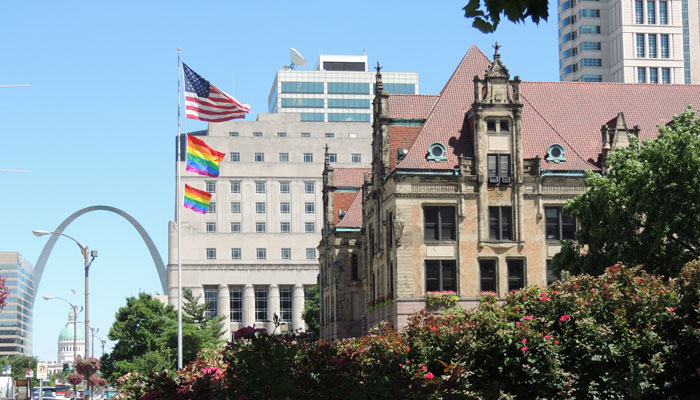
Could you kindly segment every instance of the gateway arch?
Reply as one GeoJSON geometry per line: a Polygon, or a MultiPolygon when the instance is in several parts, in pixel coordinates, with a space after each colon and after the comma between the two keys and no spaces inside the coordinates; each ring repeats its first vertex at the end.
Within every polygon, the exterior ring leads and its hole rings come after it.
{"type": "MultiPolygon", "coordinates": [[[[166,268],[160,255],[154,243],[146,231],[137,220],[123,210],[114,207],[102,205],[97,205],[84,208],[75,212],[65,219],[53,232],[62,233],[70,223],[83,214],[94,211],[108,211],[116,214],[127,220],[138,231],[147,247],[153,259],[154,265],[157,271],[164,294],[167,290],[167,281],[166,268]]],[[[33,279],[35,287],[34,294],[35,298],[44,269],[49,256],[60,235],[52,234],[43,249],[35,265],[33,275],[33,279]]]]}

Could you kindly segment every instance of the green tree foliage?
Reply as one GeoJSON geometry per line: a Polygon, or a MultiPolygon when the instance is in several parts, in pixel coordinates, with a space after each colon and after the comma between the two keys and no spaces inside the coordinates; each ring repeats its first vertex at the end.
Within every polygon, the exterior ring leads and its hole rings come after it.
{"type": "Polygon", "coordinates": [[[127,297],[126,306],[119,309],[115,316],[115,321],[110,330],[108,336],[115,344],[112,352],[103,356],[101,361],[102,371],[105,377],[112,382],[121,376],[129,372],[138,372],[143,375],[149,375],[164,366],[169,369],[173,369],[176,365],[176,352],[163,341],[168,329],[177,324],[177,318],[176,311],[170,306],[165,306],[158,300],[145,293],[140,293],[138,297],[127,297]]]}
{"type": "Polygon", "coordinates": [[[565,241],[560,253],[554,257],[552,266],[555,271],[567,270],[575,274],[582,273],[601,274],[605,267],[619,262],[629,265],[642,265],[649,272],[666,276],[676,276],[684,264],[700,257],[700,120],[690,108],[666,126],[660,127],[660,134],[656,140],[648,140],[640,147],[635,139],[627,149],[619,149],[612,153],[608,163],[611,172],[605,176],[589,173],[586,179],[587,192],[568,203],[565,212],[576,217],[580,225],[575,241],[565,241]]]}
{"type": "Polygon", "coordinates": [[[307,332],[308,332],[315,337],[318,337],[320,333],[320,315],[319,292],[318,286],[312,286],[306,289],[309,299],[306,303],[302,313],[302,317],[307,326],[307,332]]]}
{"type": "Polygon", "coordinates": [[[38,362],[36,358],[23,355],[13,355],[11,356],[4,356],[0,357],[0,365],[7,365],[11,366],[12,372],[11,376],[15,379],[20,378],[25,378],[25,369],[31,369],[35,370],[38,362]]]}
{"type": "MultiPolygon", "coordinates": [[[[142,375],[147,376],[165,369],[174,370],[177,363],[177,311],[171,306],[165,306],[158,300],[142,292],[138,298],[131,297],[127,299],[127,305],[119,309],[115,318],[115,322],[109,332],[109,338],[116,342],[112,353],[104,355],[101,360],[103,373],[111,382],[115,382],[117,378],[129,372],[137,372],[142,375]]],[[[199,297],[193,296],[191,291],[184,289],[183,294],[183,324],[182,328],[183,344],[183,363],[186,364],[196,359],[199,352],[203,349],[217,349],[223,344],[220,338],[223,333],[222,321],[224,317],[207,318],[205,314],[206,305],[198,303],[199,297]]]]}
{"type": "Polygon", "coordinates": [[[529,18],[537,25],[541,19],[546,21],[548,17],[548,0],[469,0],[468,4],[464,7],[465,17],[473,19],[472,26],[484,33],[491,33],[495,31],[501,19],[501,15],[505,16],[510,22],[522,22],[529,18]]]}

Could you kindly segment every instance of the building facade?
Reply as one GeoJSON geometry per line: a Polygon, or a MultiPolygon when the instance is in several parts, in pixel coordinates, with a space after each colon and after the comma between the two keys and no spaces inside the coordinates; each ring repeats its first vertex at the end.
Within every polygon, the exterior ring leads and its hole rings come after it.
{"type": "MultiPolygon", "coordinates": [[[[371,105],[374,94],[373,81],[373,74],[368,68],[368,56],[321,55],[313,70],[282,69],[277,72],[268,98],[268,113],[299,113],[301,121],[332,122],[370,122],[372,117],[371,105]]],[[[400,72],[385,72],[384,77],[386,89],[393,93],[418,94],[418,73],[400,72]]]]}
{"type": "MultiPolygon", "coordinates": [[[[221,164],[219,178],[210,178],[185,172],[184,156],[179,163],[182,183],[212,193],[209,213],[202,215],[183,208],[181,190],[176,207],[180,208],[181,226],[182,285],[207,302],[210,315],[226,316],[225,335],[245,326],[265,327],[270,331],[276,330],[272,322],[275,315],[281,317],[283,331],[303,329],[304,323],[301,317],[305,300],[305,288],[317,284],[318,266],[317,247],[322,226],[321,179],[326,151],[330,164],[348,167],[366,167],[371,157],[371,126],[366,123],[342,122],[301,122],[299,114],[259,114],[257,121],[234,121],[209,125],[208,130],[196,133],[211,147],[227,154],[221,164]]],[[[177,306],[177,224],[171,221],[169,229],[168,304],[177,306]]]]}
{"type": "Polygon", "coordinates": [[[71,370],[75,361],[74,354],[77,355],[84,356],[85,348],[84,330],[81,328],[77,329],[75,316],[71,308],[68,315],[68,321],[59,334],[57,343],[58,347],[57,358],[57,365],[61,366],[65,363],[69,363],[71,370]]]}
{"type": "Polygon", "coordinates": [[[5,307],[0,313],[0,355],[16,355],[20,354],[31,356],[33,347],[33,300],[34,296],[33,269],[32,263],[20,254],[16,252],[0,252],[0,276],[5,277],[5,284],[9,292],[5,307]]]}
{"type": "Polygon", "coordinates": [[[696,0],[560,0],[558,5],[560,80],[565,81],[682,84],[700,84],[700,3],[696,0]]]}
{"type": "MultiPolygon", "coordinates": [[[[320,278],[322,338],[329,339],[365,333],[381,321],[389,321],[400,328],[414,312],[426,308],[429,291],[454,291],[459,298],[458,305],[468,309],[477,305],[482,292],[493,292],[502,300],[511,291],[530,285],[546,285],[554,279],[549,268],[551,258],[560,251],[561,240],[574,238],[576,221],[562,211],[566,201],[584,192],[584,172],[606,173],[605,162],[610,152],[628,145],[631,134],[642,140],[655,138],[658,133],[657,124],[666,124],[689,105],[700,106],[700,86],[601,83],[545,82],[523,82],[509,74],[496,49],[493,62],[472,46],[438,96],[389,95],[382,90],[382,74],[377,74],[377,92],[373,105],[374,114],[371,173],[365,175],[358,191],[361,220],[349,209],[344,219],[336,220],[337,207],[333,196],[323,197],[327,225],[320,243],[320,278]],[[350,214],[353,232],[341,228],[350,214]],[[362,302],[351,297],[358,289],[364,293],[362,302]],[[356,266],[352,255],[359,254],[356,266]]],[[[327,167],[324,173],[324,193],[338,193],[334,176],[340,170],[327,167]]]]}

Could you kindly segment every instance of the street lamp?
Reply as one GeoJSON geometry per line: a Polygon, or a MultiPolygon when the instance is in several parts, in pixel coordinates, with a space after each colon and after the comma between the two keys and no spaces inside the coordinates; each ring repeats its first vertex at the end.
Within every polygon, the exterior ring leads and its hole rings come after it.
{"type": "Polygon", "coordinates": [[[66,234],[59,232],[53,232],[42,230],[33,230],[32,233],[38,237],[51,234],[63,236],[73,240],[79,247],[84,258],[85,282],[85,359],[89,358],[88,342],[89,338],[89,289],[88,291],[89,283],[89,268],[91,264],[98,255],[96,250],[89,251],[89,248],[80,244],[76,239],[66,234]]]}
{"type": "MultiPolygon", "coordinates": [[[[74,318],[73,323],[74,327],[73,344],[73,361],[72,366],[74,370],[75,367],[75,363],[77,359],[77,319],[78,313],[77,306],[73,304],[67,300],[63,298],[54,296],[43,296],[43,299],[46,300],[58,299],[63,301],[69,304],[72,309],[74,318]]],[[[83,308],[81,307],[80,312],[83,308]]]]}
{"type": "Polygon", "coordinates": [[[90,329],[92,337],[91,346],[91,356],[94,357],[94,343],[95,335],[99,332],[99,328],[90,327],[89,329],[90,329]]]}
{"type": "Polygon", "coordinates": [[[103,358],[104,354],[104,349],[107,341],[103,339],[98,336],[97,335],[97,339],[101,342],[102,353],[101,355],[103,358]]]}

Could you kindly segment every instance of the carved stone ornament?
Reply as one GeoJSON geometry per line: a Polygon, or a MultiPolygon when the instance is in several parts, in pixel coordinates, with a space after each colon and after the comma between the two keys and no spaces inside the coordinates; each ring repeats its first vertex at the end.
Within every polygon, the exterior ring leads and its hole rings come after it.
{"type": "Polygon", "coordinates": [[[494,59],[490,66],[487,69],[485,75],[490,78],[498,77],[508,79],[509,77],[509,72],[507,68],[502,64],[498,50],[501,46],[500,47],[497,42],[494,48],[495,48],[494,59]]]}
{"type": "Polygon", "coordinates": [[[396,246],[400,246],[401,244],[401,239],[403,232],[404,227],[404,223],[395,216],[394,217],[393,225],[394,237],[394,241],[396,246]]]}

